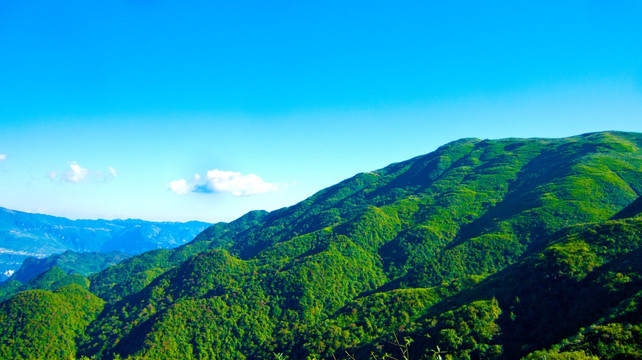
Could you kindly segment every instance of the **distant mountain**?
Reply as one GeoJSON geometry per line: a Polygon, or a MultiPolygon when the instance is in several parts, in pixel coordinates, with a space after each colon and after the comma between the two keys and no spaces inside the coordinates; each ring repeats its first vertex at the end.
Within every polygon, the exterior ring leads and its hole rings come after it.
{"type": "Polygon", "coordinates": [[[21,263],[28,257],[40,258],[70,250],[78,252],[107,252],[117,251],[132,255],[157,248],[173,248],[189,241],[211,224],[194,221],[185,223],[171,222],[151,222],[140,220],[72,220],[60,217],[28,213],[0,208],[0,281],[4,280],[20,267],[21,263]]]}
{"type": "Polygon", "coordinates": [[[24,284],[21,292],[0,304],[0,328],[11,330],[0,335],[0,358],[38,358],[155,359],[178,358],[213,359],[402,359],[642,359],[642,223],[638,200],[642,191],[642,133],[601,132],[560,139],[458,140],[433,152],[371,172],[360,174],[321,191],[297,205],[271,212],[254,211],[230,223],[214,224],[187,244],[171,249],[160,249],[134,256],[85,279],[53,268],[24,284]],[[84,310],[72,313],[74,320],[53,316],[45,322],[46,314],[68,313],[69,298],[84,298],[84,310]],[[61,334],[56,351],[46,344],[46,334],[61,334]]]}
{"type": "Polygon", "coordinates": [[[40,274],[50,269],[55,266],[59,268],[67,274],[78,274],[83,276],[87,276],[100,271],[110,266],[115,265],[131,256],[117,251],[106,253],[93,252],[79,253],[69,250],[60,254],[56,254],[40,259],[30,257],[23,262],[19,270],[14,273],[9,279],[15,280],[25,283],[40,274]]]}

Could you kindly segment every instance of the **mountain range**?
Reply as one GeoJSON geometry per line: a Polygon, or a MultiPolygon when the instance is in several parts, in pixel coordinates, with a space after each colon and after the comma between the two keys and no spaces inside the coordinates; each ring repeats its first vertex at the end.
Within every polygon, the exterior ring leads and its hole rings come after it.
{"type": "Polygon", "coordinates": [[[463,139],[444,145],[433,152],[370,172],[360,173],[293,206],[270,212],[253,211],[232,222],[213,224],[191,241],[174,249],[160,249],[133,256],[87,277],[53,267],[24,283],[9,281],[0,288],[5,299],[0,305],[0,358],[204,359],[642,359],[642,133],[600,132],[560,139],[463,139]]]}
{"type": "Polygon", "coordinates": [[[122,220],[71,220],[66,218],[16,211],[0,207],[0,281],[4,281],[19,269],[24,260],[30,257],[40,258],[70,250],[77,252],[98,252],[107,253],[116,251],[131,255],[138,254],[152,249],[177,247],[191,240],[200,232],[211,224],[196,221],[184,223],[170,222],[152,222],[132,219],[122,220]]]}

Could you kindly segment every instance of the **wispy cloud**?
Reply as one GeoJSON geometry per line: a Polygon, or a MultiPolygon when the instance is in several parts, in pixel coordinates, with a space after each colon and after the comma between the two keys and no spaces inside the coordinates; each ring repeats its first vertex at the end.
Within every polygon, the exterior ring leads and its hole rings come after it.
{"type": "Polygon", "coordinates": [[[172,191],[178,194],[197,193],[228,193],[234,196],[248,196],[271,192],[279,190],[279,184],[266,182],[256,174],[243,174],[238,172],[215,169],[207,172],[205,178],[199,174],[195,174],[193,178],[189,180],[181,179],[170,182],[168,187],[172,191]]]}
{"type": "Polygon", "coordinates": [[[81,165],[76,162],[70,162],[68,170],[61,171],[51,170],[46,176],[53,181],[57,179],[69,183],[78,184],[92,179],[100,181],[106,181],[118,175],[117,170],[110,166],[108,166],[108,173],[104,174],[98,170],[90,170],[81,166],[81,165]]]}
{"type": "Polygon", "coordinates": [[[6,156],[7,158],[6,154],[0,154],[0,161],[2,161],[6,160],[6,156]]]}

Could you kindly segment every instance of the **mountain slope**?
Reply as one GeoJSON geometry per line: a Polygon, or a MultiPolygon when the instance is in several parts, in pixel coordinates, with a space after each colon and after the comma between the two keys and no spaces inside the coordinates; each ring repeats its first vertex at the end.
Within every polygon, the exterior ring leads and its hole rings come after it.
{"type": "Polygon", "coordinates": [[[617,219],[630,218],[642,215],[642,196],[641,196],[623,210],[622,210],[611,218],[615,220],[617,219]]]}
{"type": "Polygon", "coordinates": [[[392,279],[413,286],[430,286],[454,279],[464,274],[482,275],[494,272],[517,260],[527,249],[536,247],[538,242],[565,226],[575,223],[605,220],[632,202],[642,190],[640,147],[642,142],[639,134],[617,133],[596,133],[562,139],[510,139],[491,141],[464,139],[446,145],[429,154],[389,166],[378,171],[360,174],[322,191],[294,206],[269,213],[250,214],[230,224],[209,228],[197,237],[194,243],[212,248],[225,248],[233,255],[246,259],[272,255],[276,243],[288,243],[279,246],[281,252],[288,248],[287,257],[295,257],[315,246],[298,237],[330,227],[334,233],[348,236],[360,246],[379,253],[385,273],[392,279]],[[231,231],[220,230],[228,227],[235,229],[231,231]]]}
{"type": "MultiPolygon", "coordinates": [[[[391,331],[403,328],[400,334],[418,340],[413,344],[414,352],[429,352],[437,347],[457,358],[467,358],[476,353],[483,358],[500,357],[514,359],[572,336],[582,329],[601,324],[624,303],[633,304],[633,314],[629,315],[627,326],[639,326],[641,321],[635,300],[642,289],[642,263],[639,256],[642,252],[642,220],[638,218],[578,225],[567,228],[548,239],[546,247],[541,251],[531,255],[467,289],[457,289],[456,293],[431,308],[413,299],[423,293],[440,294],[444,290],[437,288],[404,290],[411,293],[401,298],[397,291],[373,295],[349,304],[317,331],[322,333],[334,327],[339,334],[348,329],[352,332],[367,334],[360,337],[370,339],[372,343],[354,351],[364,357],[379,346],[385,347],[392,336],[391,331]],[[370,305],[373,299],[381,296],[397,298],[386,307],[370,305]],[[396,312],[415,313],[410,320],[400,323],[394,321],[396,312]],[[369,323],[378,324],[374,329],[369,323]]],[[[641,350],[634,340],[630,340],[628,347],[641,350]]]]}
{"type": "MultiPolygon", "coordinates": [[[[157,250],[133,257],[90,277],[90,290],[106,301],[104,309],[85,329],[78,348],[79,355],[109,359],[119,357],[156,359],[175,356],[205,359],[272,359],[278,352],[291,359],[370,357],[404,350],[406,336],[413,359],[442,353],[457,358],[518,358],[537,350],[594,356],[606,329],[585,333],[597,340],[572,348],[563,343],[592,325],[610,329],[620,326],[601,318],[621,320],[621,337],[635,339],[639,318],[633,305],[642,289],[639,257],[642,225],[639,217],[609,220],[636,201],[642,191],[642,134],[606,132],[559,139],[458,140],[431,153],[372,172],[360,174],[324,190],[297,205],[268,213],[255,211],[229,224],[216,224],[200,234],[192,242],[171,250],[157,250]],[[592,296],[608,301],[585,301],[592,296]]],[[[640,348],[631,340],[623,352],[640,348]]]]}
{"type": "Polygon", "coordinates": [[[68,274],[56,266],[54,266],[32,278],[25,283],[11,279],[0,285],[0,302],[9,299],[16,294],[22,291],[31,290],[43,290],[54,291],[64,286],[75,284],[86,290],[89,290],[89,280],[84,276],[77,274],[68,274]]]}
{"type": "Polygon", "coordinates": [[[31,290],[22,292],[11,299],[0,304],[0,322],[3,326],[0,341],[0,359],[65,359],[74,358],[76,354],[76,340],[83,332],[86,325],[95,318],[102,308],[104,302],[77,285],[68,285],[53,292],[42,290],[31,290]]]}

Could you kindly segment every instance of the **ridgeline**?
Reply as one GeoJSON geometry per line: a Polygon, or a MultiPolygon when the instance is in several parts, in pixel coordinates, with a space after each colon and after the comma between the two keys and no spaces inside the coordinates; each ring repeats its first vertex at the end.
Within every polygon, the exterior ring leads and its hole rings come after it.
{"type": "Polygon", "coordinates": [[[358,174],[293,206],[271,212],[253,211],[233,222],[214,224],[189,243],[177,248],[156,250],[132,257],[88,277],[68,274],[55,267],[24,284],[6,284],[14,295],[0,305],[0,358],[192,359],[381,359],[390,356],[399,359],[633,359],[642,358],[642,215],[642,133],[601,132],[560,139],[457,140],[433,152],[371,172],[358,174]]]}

